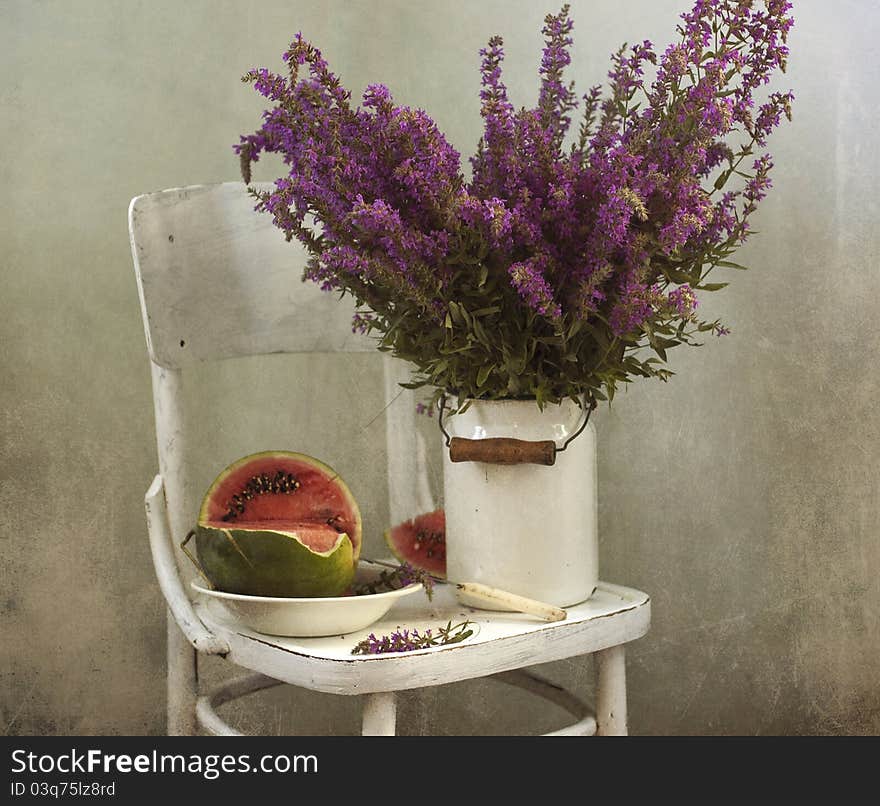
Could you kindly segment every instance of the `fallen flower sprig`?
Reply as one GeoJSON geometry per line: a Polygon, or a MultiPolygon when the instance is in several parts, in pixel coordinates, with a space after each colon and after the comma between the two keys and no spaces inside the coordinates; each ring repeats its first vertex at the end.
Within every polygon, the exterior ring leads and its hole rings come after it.
{"type": "Polygon", "coordinates": [[[390,635],[376,636],[372,633],[352,649],[352,654],[375,655],[396,652],[412,651],[437,646],[447,645],[461,642],[472,635],[471,622],[467,620],[454,625],[450,620],[445,627],[439,627],[436,637],[430,628],[421,633],[416,629],[401,629],[400,627],[390,635]]]}
{"type": "Polygon", "coordinates": [[[354,595],[364,595],[380,593],[399,589],[415,583],[422,584],[428,599],[432,600],[434,579],[427,571],[413,567],[410,563],[404,562],[397,567],[381,571],[377,579],[357,585],[353,589],[354,595]]]}

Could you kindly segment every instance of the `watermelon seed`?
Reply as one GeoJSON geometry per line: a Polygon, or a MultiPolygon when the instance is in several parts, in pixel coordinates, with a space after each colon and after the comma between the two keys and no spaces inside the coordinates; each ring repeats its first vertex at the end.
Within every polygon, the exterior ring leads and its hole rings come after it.
{"type": "Polygon", "coordinates": [[[326,523],[337,531],[337,532],[342,533],[346,531],[344,526],[337,522],[342,519],[340,515],[334,515],[326,520],[326,523]]]}
{"type": "Polygon", "coordinates": [[[272,477],[265,473],[255,476],[248,480],[243,489],[238,493],[232,496],[229,502],[227,513],[221,519],[228,522],[234,520],[245,511],[246,501],[252,501],[254,497],[269,493],[283,493],[288,494],[298,489],[301,485],[292,474],[286,473],[282,470],[278,470],[272,477]]]}

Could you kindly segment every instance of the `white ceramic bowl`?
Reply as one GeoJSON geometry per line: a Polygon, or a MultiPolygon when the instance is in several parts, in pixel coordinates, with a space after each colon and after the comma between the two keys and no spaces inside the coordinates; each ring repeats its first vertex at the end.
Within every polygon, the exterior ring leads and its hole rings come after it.
{"type": "MultiPolygon", "coordinates": [[[[272,635],[295,637],[316,637],[347,634],[363,629],[382,618],[397,600],[424,589],[419,582],[396,590],[373,594],[326,597],[293,598],[265,597],[231,593],[209,589],[200,582],[192,581],[191,585],[198,593],[219,601],[231,615],[256,632],[272,635]]],[[[355,576],[355,583],[369,582],[377,578],[381,568],[361,562],[355,576]]]]}

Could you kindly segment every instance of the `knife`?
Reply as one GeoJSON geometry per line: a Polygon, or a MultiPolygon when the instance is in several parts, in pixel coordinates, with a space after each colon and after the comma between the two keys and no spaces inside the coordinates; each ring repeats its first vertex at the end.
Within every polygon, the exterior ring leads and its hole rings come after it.
{"type": "MultiPolygon", "coordinates": [[[[562,608],[481,583],[473,582],[456,582],[424,572],[428,576],[438,583],[453,584],[461,591],[470,597],[481,601],[488,605],[493,605],[537,616],[547,622],[554,622],[564,620],[567,616],[567,611],[562,608]]],[[[362,558],[367,562],[399,571],[401,565],[372,559],[362,558]]]]}

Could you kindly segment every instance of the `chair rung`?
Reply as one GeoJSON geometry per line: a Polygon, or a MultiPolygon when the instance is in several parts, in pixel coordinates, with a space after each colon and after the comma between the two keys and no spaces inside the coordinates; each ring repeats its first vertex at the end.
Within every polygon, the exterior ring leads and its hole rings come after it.
{"type": "Polygon", "coordinates": [[[546,736],[584,736],[595,735],[597,731],[597,724],[595,716],[589,706],[565,688],[551,682],[526,669],[520,669],[491,675],[489,678],[514,686],[534,694],[560,707],[576,717],[578,721],[555,731],[544,734],[546,736]]]}
{"type": "Polygon", "coordinates": [[[213,735],[221,735],[238,736],[245,735],[230,726],[217,714],[215,709],[229,702],[258,691],[281,685],[284,682],[259,673],[254,673],[235,678],[219,686],[208,694],[199,697],[196,704],[196,715],[198,723],[201,727],[213,735]]]}
{"type": "MultiPolygon", "coordinates": [[[[523,689],[557,705],[577,717],[578,721],[543,736],[586,736],[595,735],[597,728],[596,718],[587,705],[566,689],[525,670],[516,670],[494,675],[489,678],[523,689]]],[[[198,698],[196,706],[197,721],[201,728],[214,735],[240,736],[245,735],[234,729],[216,713],[216,709],[229,702],[258,691],[280,685],[284,682],[259,673],[255,673],[235,678],[219,686],[209,693],[198,698]]]]}

